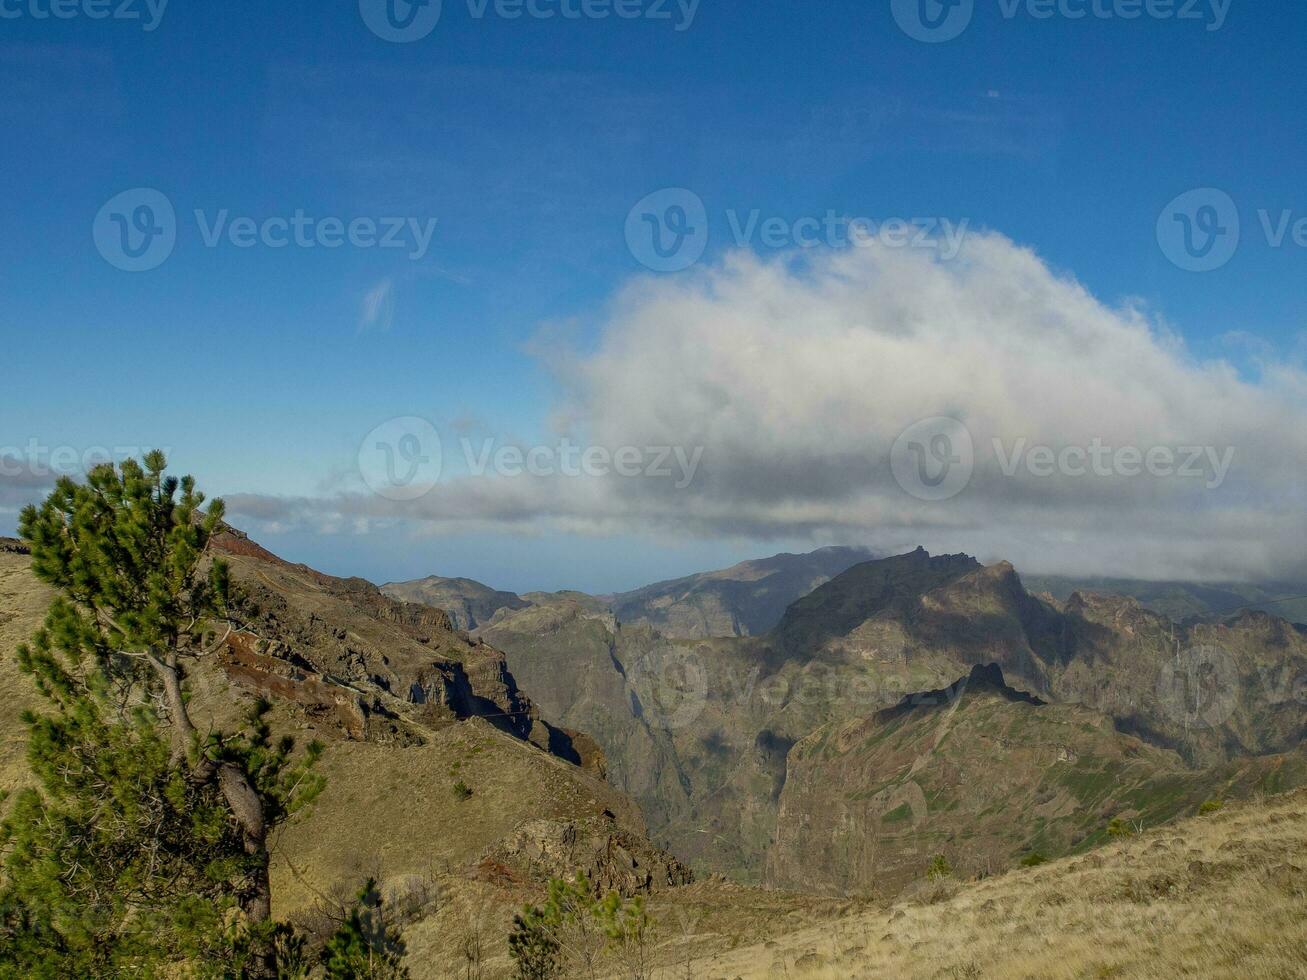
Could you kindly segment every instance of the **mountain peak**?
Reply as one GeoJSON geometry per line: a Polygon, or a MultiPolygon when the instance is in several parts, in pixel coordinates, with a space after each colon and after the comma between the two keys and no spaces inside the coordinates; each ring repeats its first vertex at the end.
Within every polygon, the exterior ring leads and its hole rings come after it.
{"type": "Polygon", "coordinates": [[[953,583],[984,568],[972,557],[964,554],[931,556],[922,546],[910,553],[859,563],[792,604],[786,611],[775,632],[785,646],[815,649],[828,640],[847,635],[871,617],[914,606],[927,592],[953,583]]]}
{"type": "Polygon", "coordinates": [[[1032,706],[1044,706],[1047,702],[1035,696],[1008,685],[1003,672],[997,663],[974,665],[968,675],[941,689],[917,692],[904,696],[897,705],[881,713],[882,720],[889,720],[908,712],[925,708],[946,707],[963,698],[979,696],[983,694],[995,694],[1011,702],[1028,704],[1032,706]]]}

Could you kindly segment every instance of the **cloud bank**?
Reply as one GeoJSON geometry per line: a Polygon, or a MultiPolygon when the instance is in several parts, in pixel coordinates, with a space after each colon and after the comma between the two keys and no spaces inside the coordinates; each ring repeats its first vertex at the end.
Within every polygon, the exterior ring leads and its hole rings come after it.
{"type": "Polygon", "coordinates": [[[593,350],[549,354],[561,385],[555,427],[581,446],[703,448],[695,479],[686,487],[644,475],[454,475],[417,500],[400,502],[360,491],[322,499],[231,498],[232,509],[265,521],[360,527],[372,521],[406,521],[433,533],[476,528],[520,533],[538,530],[862,542],[886,548],[915,545],[1009,559],[1028,570],[1214,579],[1306,575],[1301,544],[1307,537],[1302,464],[1307,458],[1307,375],[1292,365],[1270,362],[1251,380],[1226,362],[1200,362],[1146,309],[1109,307],[1035,255],[998,234],[970,234],[959,256],[947,262],[931,251],[879,245],[765,258],[742,251],[688,275],[634,280],[612,300],[593,350]],[[926,499],[903,480],[903,452],[934,475],[942,458],[967,471],[966,484],[943,499],[926,499]],[[956,420],[971,442],[969,455],[933,433],[912,426],[939,416],[956,420]]]}

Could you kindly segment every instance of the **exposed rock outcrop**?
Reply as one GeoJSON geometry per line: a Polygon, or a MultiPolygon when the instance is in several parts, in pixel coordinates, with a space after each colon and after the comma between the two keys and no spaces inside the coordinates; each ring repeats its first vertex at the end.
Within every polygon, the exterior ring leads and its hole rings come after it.
{"type": "Polygon", "coordinates": [[[695,879],[691,870],[671,855],[653,846],[645,839],[620,829],[610,821],[566,821],[532,820],[519,827],[513,834],[497,843],[483,855],[480,864],[484,868],[506,867],[516,872],[522,879],[543,882],[551,878],[569,878],[577,871],[583,871],[600,895],[614,890],[627,897],[690,884],[695,879]]]}

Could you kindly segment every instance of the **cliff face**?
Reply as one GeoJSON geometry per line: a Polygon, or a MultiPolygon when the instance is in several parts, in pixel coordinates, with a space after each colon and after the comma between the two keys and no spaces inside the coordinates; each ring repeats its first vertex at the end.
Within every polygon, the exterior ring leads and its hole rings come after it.
{"type": "Polygon", "coordinates": [[[799,742],[789,754],[787,776],[779,804],[776,838],[768,853],[767,879],[778,887],[813,891],[894,894],[921,881],[934,855],[942,854],[962,878],[1009,868],[1029,853],[1053,858],[1104,842],[1109,821],[1118,817],[1147,828],[1193,812],[1204,801],[1302,781],[1307,774],[1307,760],[1300,754],[1247,759],[1206,770],[1189,770],[1177,754],[1118,731],[1107,716],[1078,706],[1049,703],[1008,686],[997,666],[979,667],[948,688],[911,695],[898,705],[861,719],[821,727],[799,742]]]}
{"type": "Polygon", "coordinates": [[[431,576],[426,578],[405,582],[391,583],[381,586],[381,590],[386,596],[406,602],[421,604],[442,610],[448,615],[454,628],[464,631],[471,631],[487,622],[501,609],[513,610],[524,608],[530,604],[514,593],[495,590],[472,579],[431,576]]]}
{"type": "Polygon", "coordinates": [[[861,548],[830,547],[803,554],[779,554],[769,558],[742,562],[729,568],[657,583],[612,597],[611,608],[618,621],[625,625],[645,626],[671,639],[704,639],[713,637],[758,636],[773,629],[789,605],[853,566],[872,558],[871,552],[861,548]]]}
{"type": "Polygon", "coordinates": [[[444,611],[392,599],[364,580],[338,578],[283,561],[233,531],[216,541],[244,598],[242,608],[252,632],[230,636],[220,660],[230,679],[245,688],[297,703],[327,731],[346,738],[405,744],[420,743],[428,732],[470,717],[480,717],[509,735],[533,743],[563,759],[602,771],[605,761],[592,742],[544,721],[534,703],[519,689],[502,652],[458,633],[444,611]]]}
{"type": "MultiPolygon", "coordinates": [[[[744,879],[857,890],[875,886],[866,859],[841,851],[835,840],[874,839],[881,811],[871,802],[898,777],[898,756],[873,753],[857,765],[814,766],[809,748],[831,726],[862,725],[909,694],[945,690],[978,666],[995,665],[1009,686],[1048,704],[1015,703],[991,714],[962,715],[979,739],[987,724],[1002,734],[1003,754],[942,760],[951,773],[965,764],[985,784],[1014,780],[1013,798],[1038,807],[1050,788],[1032,776],[1045,764],[1043,744],[1056,735],[1071,754],[1087,760],[1082,777],[1124,781],[1121,799],[1072,796],[1042,842],[1050,850],[1076,846],[1111,806],[1134,807],[1167,772],[1226,768],[1247,758],[1295,752],[1307,727],[1307,638],[1294,626],[1258,612],[1222,622],[1175,624],[1128,598],[1075,593],[1065,602],[1030,594],[1007,562],[984,567],[965,555],[935,557],[920,551],[853,567],[793,604],[770,633],[757,637],[680,640],[608,620],[576,603],[501,613],[480,634],[508,653],[511,668],[537,691],[551,714],[593,732],[609,757],[615,780],[642,804],[654,834],[684,857],[744,879]],[[828,858],[858,869],[851,878],[804,879],[805,869],[822,867],[828,858]],[[1124,775],[1111,767],[1132,754],[1144,760],[1124,775]]],[[[925,808],[990,806],[982,800],[951,791],[925,808]]],[[[980,849],[994,859],[1037,838],[1020,834],[980,849]]],[[[1230,784],[1247,791],[1255,783],[1254,766],[1230,784]]],[[[1287,763],[1275,778],[1298,780],[1298,767],[1287,763]]],[[[1150,818],[1169,810],[1149,803],[1150,818]]],[[[1209,783],[1185,784],[1199,794],[1209,783]]]]}
{"type": "Polygon", "coordinates": [[[569,597],[540,598],[537,605],[514,613],[502,614],[476,634],[479,638],[508,653],[513,671],[550,719],[593,736],[609,762],[608,779],[639,801],[651,826],[660,828],[685,815],[688,801],[686,776],[680,770],[671,734],[639,716],[640,690],[639,665],[667,644],[648,629],[620,628],[610,615],[569,597]]]}

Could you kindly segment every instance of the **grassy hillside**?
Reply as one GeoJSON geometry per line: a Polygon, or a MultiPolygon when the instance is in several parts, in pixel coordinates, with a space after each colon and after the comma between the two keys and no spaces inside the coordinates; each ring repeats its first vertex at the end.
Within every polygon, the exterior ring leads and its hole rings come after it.
{"type": "Polygon", "coordinates": [[[914,896],[884,910],[855,913],[693,963],[693,977],[784,977],[832,980],[859,977],[1078,980],[1085,978],[1302,978],[1307,974],[1307,793],[1301,792],[1242,803],[1107,845],[1091,853],[972,882],[948,880],[922,885],[914,896]]]}
{"type": "Polygon", "coordinates": [[[997,668],[977,669],[947,690],[925,693],[867,718],[820,728],[791,749],[777,823],[777,841],[769,853],[768,881],[789,888],[840,893],[862,889],[889,896],[912,886],[936,854],[943,855],[957,872],[970,875],[1008,869],[1033,856],[1048,858],[1087,850],[1107,841],[1112,820],[1149,828],[1193,812],[1206,801],[1307,782],[1307,759],[1302,752],[1242,759],[1204,770],[1187,769],[1178,755],[1117,731],[1106,716],[1072,705],[1044,703],[1008,688],[997,668]]]}
{"type": "MultiPolygon", "coordinates": [[[[274,914],[298,919],[351,896],[365,878],[374,876],[402,909],[412,948],[409,966],[418,980],[458,975],[454,951],[471,920],[484,920],[487,957],[507,962],[506,938],[514,909],[541,898],[547,878],[585,870],[595,880],[631,893],[672,888],[688,878],[683,866],[645,840],[643,818],[627,797],[604,780],[596,760],[568,761],[581,736],[563,738],[565,752],[554,752],[555,734],[503,668],[502,654],[450,631],[443,617],[387,600],[365,582],[337,579],[260,554],[251,545],[232,555],[233,578],[244,586],[256,618],[258,642],[227,651],[191,670],[192,714],[199,726],[231,727],[259,694],[271,697],[273,731],[327,743],[320,769],[328,783],[318,801],[279,830],[271,842],[274,914]]],[[[46,707],[15,663],[14,648],[38,629],[51,595],[32,575],[28,556],[0,550],[0,792],[27,783],[22,709],[46,707]]]]}

